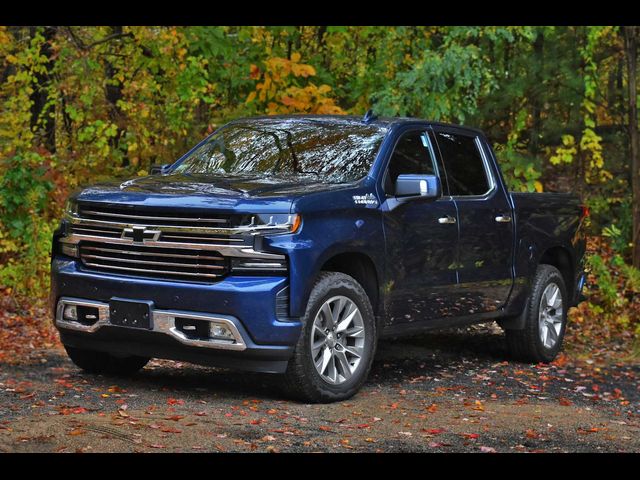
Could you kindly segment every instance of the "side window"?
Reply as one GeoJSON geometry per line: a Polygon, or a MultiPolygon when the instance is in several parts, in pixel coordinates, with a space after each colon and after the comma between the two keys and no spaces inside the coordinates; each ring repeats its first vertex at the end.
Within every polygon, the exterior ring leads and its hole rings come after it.
{"type": "Polygon", "coordinates": [[[437,141],[446,171],[450,192],[452,196],[475,195],[483,195],[489,191],[490,186],[483,160],[474,137],[463,135],[440,132],[436,132],[437,141]]]}
{"type": "Polygon", "coordinates": [[[398,176],[402,174],[413,174],[432,175],[436,174],[434,167],[433,153],[430,149],[430,144],[428,140],[427,135],[424,131],[412,131],[406,133],[401,136],[396,145],[391,157],[385,182],[385,190],[389,193],[393,191],[393,187],[398,176]]]}

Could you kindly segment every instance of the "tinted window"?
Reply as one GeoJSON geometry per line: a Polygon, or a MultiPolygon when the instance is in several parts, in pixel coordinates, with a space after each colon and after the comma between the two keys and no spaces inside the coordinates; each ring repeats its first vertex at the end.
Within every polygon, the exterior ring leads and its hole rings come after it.
{"type": "Polygon", "coordinates": [[[327,121],[299,118],[264,118],[233,122],[221,128],[173,170],[178,173],[207,174],[254,174],[290,177],[313,176],[331,182],[342,182],[358,180],[368,174],[387,129],[378,125],[369,125],[347,119],[327,121]]]}
{"type": "Polygon", "coordinates": [[[429,144],[425,133],[421,131],[406,132],[398,141],[392,155],[389,166],[387,180],[387,188],[392,188],[397,178],[401,174],[435,174],[434,166],[431,154],[430,155],[429,144]]]}
{"type": "Polygon", "coordinates": [[[489,189],[489,184],[483,162],[474,137],[441,132],[437,132],[436,137],[446,171],[450,194],[455,196],[466,195],[484,195],[489,189]]]}

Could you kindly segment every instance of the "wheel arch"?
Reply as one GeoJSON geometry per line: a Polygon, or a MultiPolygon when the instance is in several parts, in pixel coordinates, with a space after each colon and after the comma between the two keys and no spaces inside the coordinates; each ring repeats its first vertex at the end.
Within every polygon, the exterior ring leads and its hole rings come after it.
{"type": "Polygon", "coordinates": [[[370,300],[374,315],[378,315],[379,311],[380,296],[379,287],[379,277],[376,265],[370,256],[360,251],[353,250],[336,253],[325,259],[320,268],[318,274],[323,271],[327,271],[343,273],[352,277],[362,286],[370,300]]]}
{"type": "Polygon", "coordinates": [[[538,265],[544,264],[552,266],[559,270],[563,278],[565,284],[566,292],[569,296],[574,291],[575,271],[574,264],[570,250],[564,246],[556,245],[545,250],[539,258],[538,265]]]}
{"type": "Polygon", "coordinates": [[[571,250],[565,246],[559,244],[555,244],[546,248],[538,258],[537,262],[533,263],[528,283],[526,296],[520,297],[523,307],[519,314],[510,315],[499,319],[498,322],[503,329],[516,330],[520,330],[524,328],[525,322],[525,316],[527,310],[525,306],[531,293],[532,284],[539,265],[549,265],[558,269],[561,274],[565,284],[566,292],[568,297],[567,301],[570,302],[572,293],[575,289],[575,269],[571,250]]]}

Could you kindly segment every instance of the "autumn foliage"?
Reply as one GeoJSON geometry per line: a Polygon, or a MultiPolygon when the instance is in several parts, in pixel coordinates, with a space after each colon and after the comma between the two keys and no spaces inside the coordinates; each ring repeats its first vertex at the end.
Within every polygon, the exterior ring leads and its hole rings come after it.
{"type": "Polygon", "coordinates": [[[293,53],[290,59],[276,57],[265,60],[263,70],[252,64],[250,68],[250,77],[259,80],[254,91],[250,92],[246,100],[246,104],[253,104],[259,110],[264,110],[268,114],[285,114],[300,113],[323,114],[346,114],[344,110],[335,104],[335,100],[329,96],[332,87],[325,84],[317,86],[309,80],[306,86],[301,86],[299,79],[307,79],[316,75],[316,71],[313,66],[299,62],[301,57],[299,53],[293,53]]]}
{"type": "Polygon", "coordinates": [[[321,26],[251,27],[103,26],[99,27],[0,27],[0,289],[20,302],[47,297],[50,241],[68,194],[81,186],[110,178],[147,174],[152,165],[172,162],[199,140],[226,121],[242,116],[298,113],[362,115],[370,107],[379,115],[413,116],[483,127],[493,143],[510,188],[519,191],[576,191],[592,209],[588,234],[600,238],[590,253],[591,289],[576,318],[586,333],[604,318],[612,332],[638,338],[637,271],[630,268],[633,226],[628,134],[628,76],[623,29],[616,27],[325,27],[321,26]]]}

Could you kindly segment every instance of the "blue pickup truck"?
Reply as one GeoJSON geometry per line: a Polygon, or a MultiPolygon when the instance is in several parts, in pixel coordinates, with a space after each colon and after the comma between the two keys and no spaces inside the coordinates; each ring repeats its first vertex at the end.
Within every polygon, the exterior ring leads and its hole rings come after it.
{"type": "Polygon", "coordinates": [[[350,116],[275,116],[241,119],[225,124],[171,165],[156,166],[148,176],[91,186],[72,196],[53,240],[51,298],[54,321],[71,361],[87,372],[127,375],[142,368],[152,356],[236,369],[283,374],[282,383],[290,395],[305,401],[326,402],[350,398],[367,378],[379,340],[428,330],[496,320],[504,330],[509,352],[515,359],[532,362],[551,362],[561,348],[569,308],[582,300],[584,241],[581,226],[588,211],[573,194],[509,193],[490,145],[480,130],[408,118],[378,118],[370,112],[363,118],[350,116]]]}

